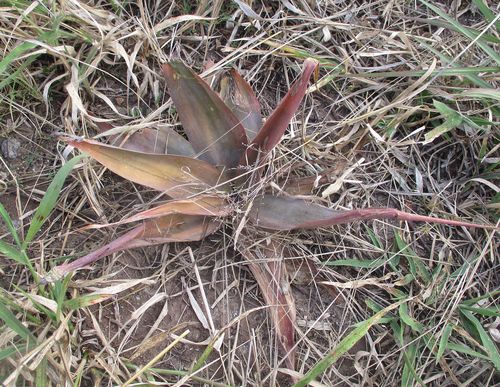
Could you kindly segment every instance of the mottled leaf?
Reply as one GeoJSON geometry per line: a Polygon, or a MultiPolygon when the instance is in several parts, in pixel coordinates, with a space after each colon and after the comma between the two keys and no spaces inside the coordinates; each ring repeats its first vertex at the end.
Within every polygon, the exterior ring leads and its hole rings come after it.
{"type": "Polygon", "coordinates": [[[307,229],[325,227],[357,221],[380,219],[396,219],[402,221],[415,221],[444,224],[453,226],[482,228],[486,229],[497,230],[494,226],[481,225],[459,221],[449,220],[407,213],[395,209],[387,208],[370,208],[358,210],[344,211],[339,211],[311,203],[301,199],[285,197],[277,197],[265,195],[254,200],[253,205],[249,213],[249,218],[258,226],[262,228],[274,230],[290,230],[303,228],[307,229]]]}
{"type": "Polygon", "coordinates": [[[236,167],[241,156],[246,148],[247,140],[245,131],[238,119],[211,88],[189,68],[177,59],[163,65],[163,73],[165,77],[170,95],[178,112],[181,122],[190,142],[200,159],[208,162],[212,165],[232,169],[236,167]]]}
{"type": "Polygon", "coordinates": [[[92,140],[82,139],[77,140],[66,137],[64,141],[88,154],[115,173],[131,181],[162,191],[174,198],[182,198],[216,187],[220,190],[230,190],[227,186],[223,184],[224,180],[218,170],[211,165],[203,161],[184,156],[172,155],[161,155],[137,152],[106,145],[92,140]]]}
{"type": "Polygon", "coordinates": [[[150,220],[128,232],[119,238],[95,251],[81,258],[67,264],[55,267],[40,281],[39,285],[55,282],[65,276],[70,272],[90,264],[112,253],[128,249],[172,242],[180,242],[197,241],[214,232],[218,229],[221,223],[220,221],[214,221],[208,217],[204,216],[192,216],[181,214],[173,214],[150,220]]]}
{"type": "Polygon", "coordinates": [[[296,81],[275,110],[267,120],[240,160],[240,165],[245,166],[251,166],[256,162],[260,154],[261,159],[266,155],[278,144],[286,130],[293,116],[298,108],[307,89],[309,78],[318,65],[318,61],[309,57],[304,62],[302,76],[296,81]]]}
{"type": "Polygon", "coordinates": [[[262,126],[262,119],[260,105],[253,91],[250,86],[236,70],[232,70],[224,75],[221,80],[221,86],[220,95],[222,99],[240,121],[245,129],[247,136],[250,141],[254,140],[262,126]]]}

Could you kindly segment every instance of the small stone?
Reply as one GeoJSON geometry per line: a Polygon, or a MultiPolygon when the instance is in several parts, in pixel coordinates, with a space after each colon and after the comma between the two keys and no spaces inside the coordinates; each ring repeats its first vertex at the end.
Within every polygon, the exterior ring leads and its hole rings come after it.
{"type": "Polygon", "coordinates": [[[20,142],[16,139],[7,139],[2,142],[1,149],[2,154],[5,158],[12,159],[16,158],[18,157],[18,153],[20,146],[20,142]]]}

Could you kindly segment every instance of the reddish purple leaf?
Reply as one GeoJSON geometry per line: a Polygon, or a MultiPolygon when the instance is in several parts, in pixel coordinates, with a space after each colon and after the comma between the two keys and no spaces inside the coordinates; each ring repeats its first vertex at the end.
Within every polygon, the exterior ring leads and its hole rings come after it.
{"type": "Polygon", "coordinates": [[[213,90],[199,77],[179,60],[174,60],[168,63],[163,64],[163,73],[165,77],[170,95],[178,112],[181,122],[191,144],[198,155],[199,159],[206,161],[213,165],[231,169],[236,168],[240,158],[246,148],[247,140],[245,131],[238,119],[213,90]]]}
{"type": "Polygon", "coordinates": [[[250,166],[254,165],[258,158],[260,153],[261,160],[279,143],[289,124],[300,104],[307,88],[309,79],[311,75],[318,65],[318,61],[309,57],[304,62],[302,75],[294,84],[275,110],[267,120],[240,160],[240,166],[250,166]]]}
{"type": "Polygon", "coordinates": [[[296,318],[296,312],[294,299],[290,289],[287,277],[286,267],[283,260],[282,248],[278,242],[272,239],[269,246],[264,247],[259,245],[256,248],[251,241],[247,239],[242,243],[246,246],[242,249],[242,254],[248,262],[249,267],[257,281],[269,308],[272,321],[274,325],[280,346],[285,356],[285,361],[288,368],[293,370],[295,362],[294,335],[294,326],[296,318]]]}
{"type": "MultiPolygon", "coordinates": [[[[129,136],[128,133],[110,135],[107,140],[110,144],[123,149],[146,153],[163,154],[180,155],[184,156],[195,157],[196,153],[188,141],[169,126],[161,124],[155,124],[157,129],[151,128],[144,128],[137,131],[129,136]]],[[[95,122],[100,131],[105,134],[105,132],[115,128],[112,125],[102,122],[95,122]]]]}
{"type": "Polygon", "coordinates": [[[198,215],[217,217],[222,217],[227,216],[233,211],[227,201],[225,196],[215,196],[199,195],[190,199],[174,200],[142,212],[117,222],[101,225],[97,224],[86,226],[79,230],[97,229],[117,226],[133,222],[161,217],[173,214],[198,215]]]}
{"type": "Polygon", "coordinates": [[[192,216],[180,214],[174,214],[147,221],[109,244],[87,255],[68,264],[54,267],[40,282],[39,285],[55,282],[73,271],[90,264],[112,253],[133,248],[173,242],[178,242],[197,241],[215,232],[220,226],[221,222],[213,220],[205,216],[192,216]]]}
{"type": "Polygon", "coordinates": [[[262,228],[274,230],[290,230],[303,228],[307,229],[314,228],[325,227],[357,221],[380,219],[395,219],[403,221],[416,221],[445,224],[453,226],[472,227],[497,230],[496,227],[458,221],[435,218],[413,214],[406,213],[395,209],[387,208],[371,208],[358,210],[344,211],[339,211],[307,202],[305,200],[287,197],[276,197],[267,195],[255,199],[249,214],[249,218],[258,226],[262,228]]]}
{"type": "Polygon", "coordinates": [[[262,126],[262,119],[260,105],[253,91],[250,86],[236,70],[232,70],[225,74],[221,80],[221,86],[220,95],[222,99],[240,121],[245,129],[247,136],[251,142],[254,140],[262,126]]]}

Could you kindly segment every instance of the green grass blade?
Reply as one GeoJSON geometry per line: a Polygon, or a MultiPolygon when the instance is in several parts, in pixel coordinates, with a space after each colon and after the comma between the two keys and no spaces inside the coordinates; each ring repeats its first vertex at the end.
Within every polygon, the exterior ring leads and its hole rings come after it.
{"type": "Polygon", "coordinates": [[[17,233],[10,217],[2,204],[0,202],[0,214],[4,220],[5,224],[6,224],[9,231],[12,235],[15,241],[19,248],[20,250],[21,248],[21,243],[20,241],[17,233]]]}
{"type": "Polygon", "coordinates": [[[30,265],[29,261],[26,261],[26,257],[18,250],[12,246],[8,244],[2,240],[0,240],[0,253],[1,253],[14,260],[20,263],[26,265],[30,265]]]}
{"type": "Polygon", "coordinates": [[[400,250],[399,254],[404,255],[407,259],[410,266],[410,270],[415,278],[419,277],[423,279],[427,284],[430,280],[430,275],[418,256],[413,252],[403,240],[396,229],[394,229],[395,239],[399,249],[400,250]]]}
{"type": "Polygon", "coordinates": [[[60,192],[69,173],[77,162],[87,155],[79,155],[68,161],[57,173],[47,190],[34,216],[22,247],[23,251],[26,248],[27,244],[31,241],[53,209],[58,198],[60,192]]]}
{"type": "Polygon", "coordinates": [[[382,259],[368,260],[346,259],[348,260],[343,260],[331,261],[323,263],[326,266],[346,266],[350,267],[369,268],[377,268],[381,266],[385,263],[382,259]]]}
{"type": "Polygon", "coordinates": [[[345,337],[323,360],[319,362],[301,379],[292,387],[305,387],[315,378],[322,373],[332,364],[337,360],[364,336],[375,323],[388,312],[396,308],[406,301],[405,299],[385,308],[364,322],[345,337]]]}
{"type": "Polygon", "coordinates": [[[22,345],[14,347],[9,347],[1,351],[0,352],[0,361],[1,361],[8,357],[18,353],[22,352],[26,349],[26,345],[22,345]]]}
{"type": "Polygon", "coordinates": [[[436,357],[436,365],[443,354],[445,349],[446,349],[448,343],[449,337],[451,334],[453,327],[451,324],[447,323],[445,327],[441,336],[438,351],[436,357]]]}
{"type": "MultiPolygon", "coordinates": [[[[482,0],[473,0],[474,3],[483,15],[490,23],[494,21],[495,17],[495,16],[487,6],[482,0]]],[[[494,25],[499,33],[500,31],[500,22],[496,21],[494,25]]]]}
{"type": "MultiPolygon", "coordinates": [[[[473,40],[478,36],[475,36],[463,26],[438,8],[431,4],[423,0],[419,0],[424,4],[447,21],[456,27],[461,33],[469,38],[469,39],[473,40]]],[[[479,47],[480,47],[489,55],[491,59],[495,60],[500,65],[500,56],[494,49],[484,42],[478,39],[476,42],[479,47]]]]}
{"type": "Polygon", "coordinates": [[[408,305],[405,301],[405,303],[401,304],[399,308],[399,314],[401,318],[401,319],[405,324],[410,326],[413,330],[420,333],[424,330],[424,327],[415,319],[411,317],[408,313],[408,305]]]}
{"type": "Polygon", "coordinates": [[[500,356],[497,348],[486,331],[484,329],[480,322],[473,314],[470,310],[463,309],[459,307],[460,311],[475,327],[479,334],[482,344],[488,352],[490,357],[490,362],[491,360],[499,372],[500,370],[500,356]]]}
{"type": "Polygon", "coordinates": [[[18,334],[27,342],[36,343],[36,339],[32,334],[14,315],[3,303],[0,303],[0,318],[5,322],[7,326],[18,334]]]}

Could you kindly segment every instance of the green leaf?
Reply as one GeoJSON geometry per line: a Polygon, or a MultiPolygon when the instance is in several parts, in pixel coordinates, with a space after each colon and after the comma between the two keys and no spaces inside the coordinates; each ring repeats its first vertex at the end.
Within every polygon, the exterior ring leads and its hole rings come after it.
{"type": "Polygon", "coordinates": [[[470,310],[462,309],[464,308],[459,307],[460,311],[475,327],[479,334],[482,344],[487,350],[491,360],[499,372],[500,370],[500,356],[498,350],[496,346],[477,318],[473,314],[470,310]]]}
{"type": "MultiPolygon", "coordinates": [[[[1,361],[12,355],[16,354],[21,353],[26,349],[26,345],[18,345],[20,346],[10,347],[9,347],[1,351],[0,352],[0,361],[1,361]]],[[[0,381],[2,380],[0,376],[0,381]]]]}
{"type": "Polygon", "coordinates": [[[399,310],[399,314],[401,318],[401,319],[405,324],[410,326],[413,330],[419,333],[421,333],[424,329],[424,327],[415,319],[408,315],[408,307],[407,303],[404,303],[400,305],[399,310]]]}
{"type": "Polygon", "coordinates": [[[3,303],[0,303],[0,318],[5,322],[7,326],[22,337],[24,341],[28,342],[32,344],[36,343],[36,339],[32,334],[14,315],[3,303]]]}
{"type": "Polygon", "coordinates": [[[441,336],[438,351],[436,357],[436,364],[437,364],[444,352],[448,344],[448,341],[450,336],[453,329],[452,325],[448,323],[446,323],[446,325],[441,336]]]}
{"type": "Polygon", "coordinates": [[[12,259],[20,263],[26,265],[30,265],[29,261],[27,261],[25,256],[18,250],[12,246],[8,244],[2,240],[0,240],[0,253],[4,254],[11,259],[12,259]]]}
{"type": "Polygon", "coordinates": [[[234,114],[215,92],[196,74],[179,60],[174,60],[163,64],[163,73],[166,80],[170,95],[178,112],[183,127],[194,150],[199,154],[199,158],[213,165],[230,169],[236,168],[248,142],[244,128],[234,114]]]}
{"type": "MultiPolygon", "coordinates": [[[[493,13],[482,0],[473,0],[474,3],[483,15],[490,23],[494,21],[495,20],[495,16],[493,13]]],[[[500,22],[497,20],[494,25],[498,31],[496,32],[500,32],[500,22]]]]}
{"type": "Polygon", "coordinates": [[[343,354],[346,352],[364,336],[372,326],[378,322],[385,314],[401,305],[404,301],[403,300],[385,308],[364,322],[345,337],[324,359],[319,362],[301,379],[292,387],[305,387],[316,377],[321,374],[343,354]]]}
{"type": "MultiPolygon", "coordinates": [[[[462,34],[466,36],[473,41],[476,37],[475,35],[469,31],[462,25],[454,19],[448,16],[447,14],[437,7],[423,0],[419,0],[424,4],[447,21],[456,27],[462,34]]],[[[495,60],[500,65],[500,55],[491,47],[485,42],[477,39],[476,44],[480,47],[489,55],[491,59],[495,60]]]]}
{"type": "Polygon", "coordinates": [[[430,280],[430,276],[425,266],[421,261],[421,260],[408,245],[404,242],[396,229],[394,229],[395,237],[396,242],[400,250],[400,254],[404,255],[408,262],[410,266],[410,270],[414,277],[419,277],[423,279],[427,284],[430,280]]]}
{"type": "Polygon", "coordinates": [[[82,308],[97,304],[108,299],[114,295],[112,294],[96,294],[94,295],[90,295],[78,297],[64,302],[63,306],[68,308],[72,310],[76,310],[82,308]]]}
{"type": "Polygon", "coordinates": [[[476,88],[478,89],[469,89],[464,91],[456,96],[456,98],[463,99],[475,98],[480,99],[489,99],[500,100],[500,91],[496,89],[476,88]]]}
{"type": "Polygon", "coordinates": [[[376,268],[384,265],[385,264],[384,260],[379,259],[371,260],[365,260],[347,259],[349,260],[344,260],[330,261],[322,263],[323,265],[328,266],[346,266],[350,267],[371,268],[376,268]]]}
{"type": "Polygon", "coordinates": [[[463,121],[463,117],[456,111],[450,108],[446,105],[434,99],[434,105],[441,114],[445,116],[445,122],[432,130],[425,135],[425,142],[431,142],[436,138],[460,125],[463,121]]]}
{"type": "Polygon", "coordinates": [[[80,155],[73,158],[66,163],[57,173],[47,190],[34,216],[23,244],[22,249],[24,250],[29,242],[31,241],[53,209],[58,198],[61,190],[68,175],[74,166],[82,158],[86,155],[80,155]]]}
{"type": "Polygon", "coordinates": [[[18,235],[14,227],[11,219],[4,207],[0,202],[0,214],[4,220],[5,224],[6,224],[9,231],[13,237],[20,250],[21,248],[21,243],[19,239],[18,235]]]}

